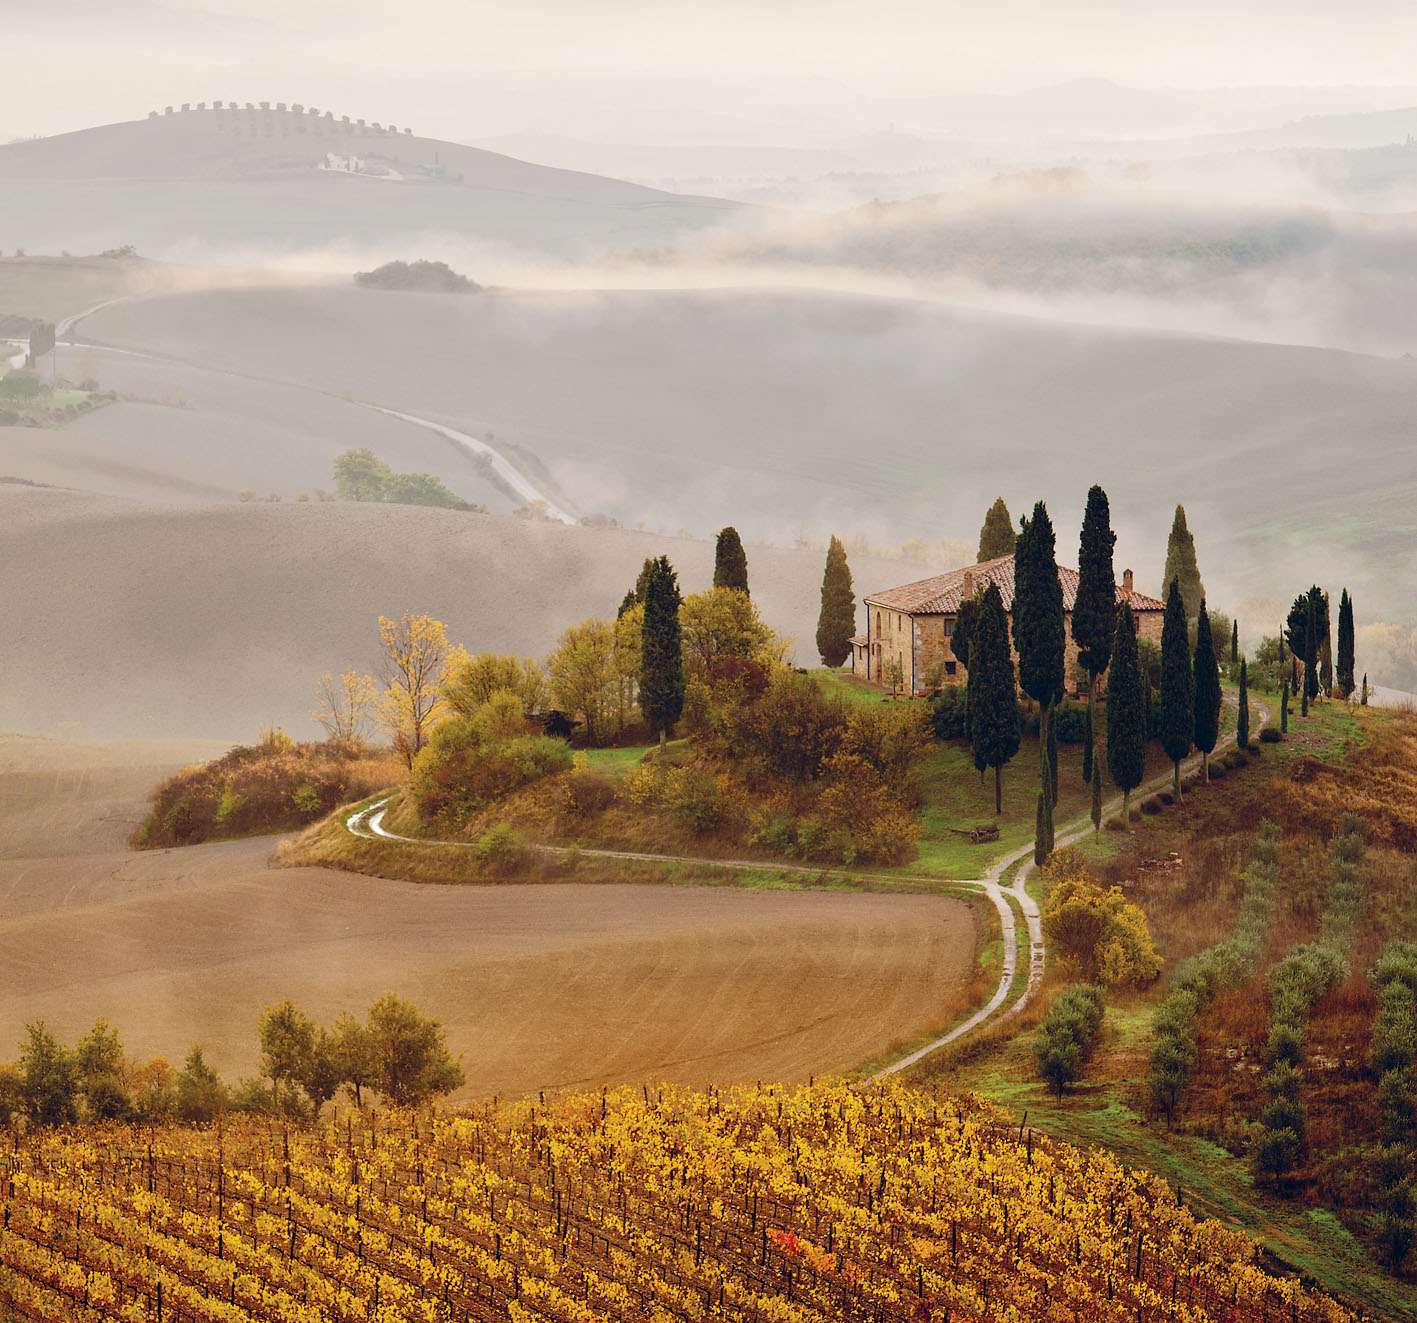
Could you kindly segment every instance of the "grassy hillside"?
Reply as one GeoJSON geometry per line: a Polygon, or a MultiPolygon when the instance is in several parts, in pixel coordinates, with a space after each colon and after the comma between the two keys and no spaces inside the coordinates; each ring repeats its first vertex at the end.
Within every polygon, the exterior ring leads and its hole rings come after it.
{"type": "Polygon", "coordinates": [[[77,1143],[44,1136],[0,1158],[12,1194],[0,1248],[0,1299],[38,1321],[179,1311],[194,1319],[416,1319],[637,1320],[702,1317],[811,1323],[815,1320],[954,1318],[989,1323],[1018,1319],[1343,1323],[1354,1316],[1328,1299],[1265,1273],[1255,1244],[1194,1217],[1165,1183],[1128,1172],[1113,1160],[1003,1128],[994,1112],[968,1100],[934,1100],[897,1090],[867,1093],[834,1086],[569,1095],[430,1117],[346,1113],[308,1137],[235,1127],[215,1134],[175,1130],[98,1132],[77,1143]]]}
{"type": "Polygon", "coordinates": [[[1410,363],[1328,351],[989,316],[932,304],[818,293],[758,291],[525,294],[427,302],[354,290],[248,290],[178,296],[116,306],[88,320],[84,331],[99,339],[425,412],[474,430],[486,428],[538,457],[584,509],[690,524],[731,522],[749,534],[853,528],[872,534],[972,537],[989,502],[1002,491],[1015,508],[1045,496],[1059,529],[1074,527],[1088,483],[1103,479],[1111,499],[1120,562],[1136,568],[1140,587],[1157,592],[1165,548],[1156,513],[1185,501],[1212,601],[1237,603],[1249,593],[1287,597],[1296,581],[1346,579],[1363,614],[1411,612],[1402,585],[1416,573],[1412,491],[1417,485],[1407,422],[1417,405],[1417,377],[1410,363]],[[397,357],[380,352],[384,335],[405,347],[397,357]],[[1360,440],[1364,463],[1342,459],[1360,440]]]}
{"type": "Polygon", "coordinates": [[[663,244],[717,223],[738,211],[736,204],[668,193],[599,176],[543,167],[479,149],[305,114],[242,109],[192,111],[0,146],[0,206],[7,218],[7,243],[39,251],[97,252],[131,243],[145,256],[187,260],[225,254],[315,253],[337,246],[349,251],[408,257],[403,246],[435,237],[469,251],[564,256],[663,244]],[[319,170],[328,153],[360,157],[385,172],[382,177],[319,170]]]}

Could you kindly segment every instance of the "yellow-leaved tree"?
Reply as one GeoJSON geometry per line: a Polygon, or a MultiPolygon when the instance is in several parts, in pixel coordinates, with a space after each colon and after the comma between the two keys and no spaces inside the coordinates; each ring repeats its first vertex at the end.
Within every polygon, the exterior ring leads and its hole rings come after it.
{"type": "Polygon", "coordinates": [[[689,677],[713,684],[725,663],[750,660],[768,669],[783,665],[791,647],[791,640],[778,635],[763,621],[754,602],[747,593],[735,588],[715,587],[703,592],[686,595],[680,605],[680,620],[685,670],[689,677]]]}
{"type": "Polygon", "coordinates": [[[327,671],[317,683],[316,706],[311,712],[311,718],[324,728],[331,739],[343,741],[360,740],[367,734],[374,711],[376,696],[376,685],[372,677],[351,669],[337,678],[327,671]]]}
{"type": "Polygon", "coordinates": [[[452,672],[467,660],[464,650],[449,646],[444,625],[433,617],[405,612],[396,619],[380,616],[380,636],[384,647],[387,686],[379,704],[379,722],[388,735],[395,750],[411,766],[416,755],[426,746],[430,730],[447,714],[446,686],[452,672]]]}
{"type": "Polygon", "coordinates": [[[594,744],[608,735],[618,709],[619,687],[616,672],[616,630],[613,624],[597,618],[589,618],[569,628],[562,634],[557,649],[548,657],[547,666],[553,699],[560,709],[583,720],[588,740],[594,744]]]}
{"type": "Polygon", "coordinates": [[[464,655],[450,666],[446,697],[452,709],[461,715],[470,715],[498,693],[509,692],[516,695],[524,714],[531,715],[543,710],[547,694],[547,680],[542,667],[534,659],[488,653],[464,655]]]}
{"type": "Polygon", "coordinates": [[[1140,986],[1153,980],[1161,971],[1162,961],[1154,949],[1144,911],[1126,899],[1119,888],[1102,888],[1065,858],[1048,869],[1057,875],[1045,904],[1042,919],[1044,936],[1065,965],[1083,980],[1100,982],[1109,987],[1140,986]]]}

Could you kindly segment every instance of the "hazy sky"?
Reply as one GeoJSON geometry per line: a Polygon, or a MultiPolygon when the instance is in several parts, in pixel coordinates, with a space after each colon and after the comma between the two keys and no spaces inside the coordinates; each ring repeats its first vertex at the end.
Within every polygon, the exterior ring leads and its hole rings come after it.
{"type": "Polygon", "coordinates": [[[626,112],[686,103],[731,118],[740,107],[730,89],[656,87],[652,80],[750,80],[759,103],[778,84],[793,107],[812,104],[811,90],[790,80],[831,79],[875,97],[1010,91],[1080,76],[1099,76],[1141,87],[1409,83],[1416,81],[1417,9],[1409,0],[1166,0],[875,0],[498,0],[200,0],[0,0],[0,30],[6,33],[6,75],[0,82],[0,135],[47,133],[144,113],[153,105],[215,99],[297,99],[441,133],[468,132],[498,93],[504,121],[495,127],[567,130],[555,105],[558,92],[622,102],[626,112]]]}

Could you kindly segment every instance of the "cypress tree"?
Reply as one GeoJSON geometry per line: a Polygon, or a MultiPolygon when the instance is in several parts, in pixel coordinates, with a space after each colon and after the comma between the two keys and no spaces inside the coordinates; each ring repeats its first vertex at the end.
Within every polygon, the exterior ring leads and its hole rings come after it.
{"type": "Polygon", "coordinates": [[[971,646],[970,691],[971,735],[975,763],[981,772],[987,766],[995,770],[996,817],[1002,810],[1001,769],[1016,754],[1020,744],[1020,721],[1014,668],[1009,646],[1007,619],[998,586],[990,581],[983,596],[971,646]]]}
{"type": "Polygon", "coordinates": [[[1202,600],[1198,617],[1193,669],[1193,742],[1202,753],[1204,781],[1209,782],[1208,759],[1218,740],[1222,697],[1219,670],[1215,655],[1208,613],[1202,600]]]}
{"type": "Polygon", "coordinates": [[[1043,501],[1036,502],[1031,518],[1023,520],[1015,551],[1012,631],[1021,688],[1039,704],[1040,734],[1040,778],[1049,828],[1038,840],[1036,855],[1044,838],[1051,835],[1052,811],[1056,801],[1054,763],[1049,754],[1053,706],[1063,694],[1066,630],[1062,588],[1057,566],[1054,530],[1043,501]]]}
{"type": "Polygon", "coordinates": [[[1089,491],[1080,537],[1078,585],[1071,620],[1071,634],[1078,648],[1078,664],[1088,672],[1094,688],[1097,677],[1106,670],[1110,657],[1117,610],[1117,594],[1113,558],[1116,537],[1110,527],[1110,510],[1107,496],[1100,486],[1094,485],[1089,491]]]}
{"type": "Polygon", "coordinates": [[[841,666],[851,652],[850,638],[855,634],[856,611],[852,580],[844,548],[839,538],[832,535],[827,553],[821,592],[821,604],[816,639],[818,650],[823,664],[831,669],[841,666]]]}
{"type": "Polygon", "coordinates": [[[1370,690],[1366,671],[1363,675],[1360,701],[1360,705],[1367,706],[1369,703],[1370,690]]]}
{"type": "Polygon", "coordinates": [[[682,712],[685,688],[679,614],[681,600],[675,572],[665,556],[649,561],[645,584],[640,691],[640,704],[653,735],[657,735],[663,750],[669,734],[682,712]]]}
{"type": "Polygon", "coordinates": [[[1123,603],[1114,636],[1108,683],[1106,764],[1114,784],[1123,791],[1123,823],[1129,823],[1130,794],[1141,782],[1145,768],[1146,708],[1149,684],[1140,667],[1137,651],[1136,625],[1129,603],[1123,603]]]}
{"type": "Polygon", "coordinates": [[[1239,661],[1238,636],[1238,620],[1232,621],[1232,634],[1230,648],[1230,661],[1232,665],[1239,661]]]}
{"type": "Polygon", "coordinates": [[[1318,691],[1317,640],[1317,614],[1312,596],[1309,598],[1305,618],[1305,636],[1302,716],[1307,716],[1310,699],[1316,696],[1318,691]]]}
{"type": "Polygon", "coordinates": [[[977,559],[980,563],[1014,553],[1015,537],[1011,516],[1001,496],[988,509],[981,531],[977,559]]]}
{"type": "Polygon", "coordinates": [[[1283,678],[1281,702],[1281,722],[1280,729],[1282,734],[1287,733],[1290,695],[1291,696],[1290,679],[1287,675],[1283,678]]]}
{"type": "Polygon", "coordinates": [[[1237,745],[1242,751],[1249,748],[1249,714],[1246,659],[1242,657],[1239,663],[1239,685],[1237,727],[1237,745]]]}
{"type": "Polygon", "coordinates": [[[713,586],[717,588],[727,587],[741,589],[746,595],[749,591],[747,558],[739,535],[734,527],[728,526],[719,531],[716,542],[715,563],[713,586]]]}
{"type": "Polygon", "coordinates": [[[1345,586],[1341,594],[1338,616],[1336,678],[1340,696],[1346,700],[1350,698],[1355,689],[1355,643],[1352,599],[1345,586]]]}
{"type": "Polygon", "coordinates": [[[1168,591],[1161,643],[1162,664],[1161,687],[1160,740],[1167,755],[1173,762],[1174,790],[1177,799],[1181,799],[1180,764],[1191,748],[1195,720],[1192,665],[1189,646],[1186,612],[1178,581],[1173,580],[1168,591]]]}
{"type": "Polygon", "coordinates": [[[1188,529],[1184,507],[1178,503],[1168,541],[1163,582],[1162,597],[1167,596],[1172,581],[1179,582],[1186,620],[1195,619],[1205,592],[1197,563],[1193,536],[1188,529]]]}
{"type": "Polygon", "coordinates": [[[965,688],[965,738],[970,739],[970,725],[969,714],[972,690],[968,682],[971,646],[980,610],[981,592],[976,592],[975,597],[960,603],[950,641],[951,651],[959,664],[965,668],[967,680],[965,688]]]}
{"type": "Polygon", "coordinates": [[[1318,686],[1315,694],[1331,695],[1333,684],[1333,658],[1330,599],[1328,592],[1324,590],[1321,600],[1321,609],[1315,616],[1316,634],[1316,652],[1318,663],[1318,686]]]}
{"type": "Polygon", "coordinates": [[[617,619],[621,618],[629,611],[639,604],[639,599],[636,595],[635,590],[628,590],[617,611],[617,619]]]}
{"type": "Polygon", "coordinates": [[[1091,781],[1094,755],[1092,729],[1097,681],[1109,663],[1116,620],[1117,598],[1113,554],[1116,538],[1110,527],[1110,509],[1107,496],[1098,484],[1089,489],[1080,538],[1079,559],[1079,580],[1071,622],[1071,634],[1078,647],[1078,662],[1089,674],[1087,729],[1083,760],[1083,777],[1085,785],[1091,781]]]}

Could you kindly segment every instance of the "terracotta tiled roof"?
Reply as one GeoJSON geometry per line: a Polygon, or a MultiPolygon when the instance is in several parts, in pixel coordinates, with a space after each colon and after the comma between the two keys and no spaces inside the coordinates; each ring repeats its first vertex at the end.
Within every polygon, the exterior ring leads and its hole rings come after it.
{"type": "Polygon", "coordinates": [[[858,635],[851,638],[848,642],[853,645],[866,646],[870,639],[865,635],[858,635]]]}
{"type": "MultiPolygon", "coordinates": [[[[948,573],[872,594],[864,599],[867,604],[913,614],[955,614],[962,602],[973,594],[964,592],[966,575],[971,575],[974,592],[990,580],[998,586],[1006,613],[1012,610],[1014,591],[1014,557],[1010,555],[952,571],[948,573]]],[[[1127,595],[1119,585],[1116,590],[1118,605],[1127,600],[1134,612],[1165,611],[1165,604],[1158,599],[1136,592],[1127,595]]],[[[1059,565],[1058,571],[1063,591],[1064,611],[1073,611],[1079,580],[1078,571],[1059,565]]]]}

